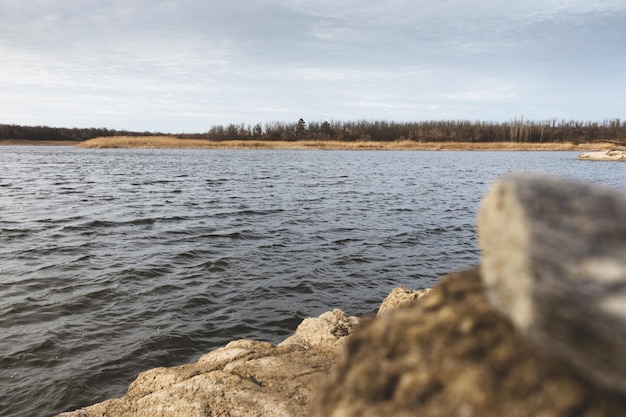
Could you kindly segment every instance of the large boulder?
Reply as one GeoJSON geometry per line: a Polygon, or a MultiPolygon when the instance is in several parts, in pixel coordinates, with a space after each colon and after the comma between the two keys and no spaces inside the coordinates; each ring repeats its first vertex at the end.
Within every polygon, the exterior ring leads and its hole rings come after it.
{"type": "Polygon", "coordinates": [[[626,416],[626,397],[600,388],[564,362],[538,352],[488,301],[478,268],[447,276],[426,296],[411,305],[362,322],[358,329],[347,339],[338,362],[329,379],[314,399],[312,417],[329,417],[420,416],[427,417],[519,417],[540,416],[561,417],[626,416]]]}

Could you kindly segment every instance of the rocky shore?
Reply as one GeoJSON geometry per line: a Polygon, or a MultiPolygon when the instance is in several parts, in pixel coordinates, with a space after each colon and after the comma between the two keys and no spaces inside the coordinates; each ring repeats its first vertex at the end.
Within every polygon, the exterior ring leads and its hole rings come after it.
{"type": "Polygon", "coordinates": [[[582,160],[612,161],[622,161],[626,162],[626,147],[622,146],[620,147],[616,147],[612,149],[605,151],[601,151],[583,153],[576,158],[582,160]]]}
{"type": "Polygon", "coordinates": [[[496,183],[482,203],[477,227],[482,254],[481,265],[443,278],[433,290],[415,291],[397,287],[382,304],[376,317],[355,318],[337,310],[303,321],[293,335],[277,345],[241,339],[205,355],[194,364],[154,369],[138,375],[125,396],[61,415],[65,417],[125,416],[442,416],[478,417],[573,416],[626,416],[626,195],[611,189],[534,175],[513,175],[496,183]]]}

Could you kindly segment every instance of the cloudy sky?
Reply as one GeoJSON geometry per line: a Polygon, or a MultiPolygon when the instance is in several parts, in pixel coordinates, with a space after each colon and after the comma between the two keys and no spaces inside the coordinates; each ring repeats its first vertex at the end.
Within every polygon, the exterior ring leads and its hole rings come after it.
{"type": "Polygon", "coordinates": [[[406,121],[454,119],[501,121],[523,116],[532,120],[559,119],[597,120],[626,117],[626,0],[199,0],[0,0],[0,123],[73,127],[94,127],[171,132],[203,132],[217,124],[307,120],[373,120],[406,121]]]}

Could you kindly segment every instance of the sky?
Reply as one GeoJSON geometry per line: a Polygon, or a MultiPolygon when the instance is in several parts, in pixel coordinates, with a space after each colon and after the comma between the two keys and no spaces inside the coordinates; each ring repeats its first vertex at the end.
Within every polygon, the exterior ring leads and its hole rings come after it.
{"type": "Polygon", "coordinates": [[[626,0],[226,0],[0,0],[0,123],[65,127],[104,127],[112,129],[174,133],[206,132],[214,125],[273,122],[365,120],[408,121],[438,120],[507,121],[515,118],[597,121],[626,117],[626,0]]]}

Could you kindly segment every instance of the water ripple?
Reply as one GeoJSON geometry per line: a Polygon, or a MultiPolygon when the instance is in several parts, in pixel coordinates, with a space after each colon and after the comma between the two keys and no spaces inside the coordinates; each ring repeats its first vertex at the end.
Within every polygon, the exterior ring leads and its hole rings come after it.
{"type": "Polygon", "coordinates": [[[0,166],[11,168],[0,173],[0,328],[3,332],[0,347],[0,408],[4,416],[51,415],[123,394],[138,373],[149,368],[190,362],[212,349],[240,337],[278,342],[294,330],[301,320],[338,307],[353,315],[374,313],[383,297],[397,284],[419,289],[433,285],[441,275],[478,262],[474,223],[477,204],[491,180],[515,169],[549,170],[559,174],[586,178],[626,189],[626,164],[577,164],[572,153],[323,152],[99,150],[3,147],[0,166]]]}

